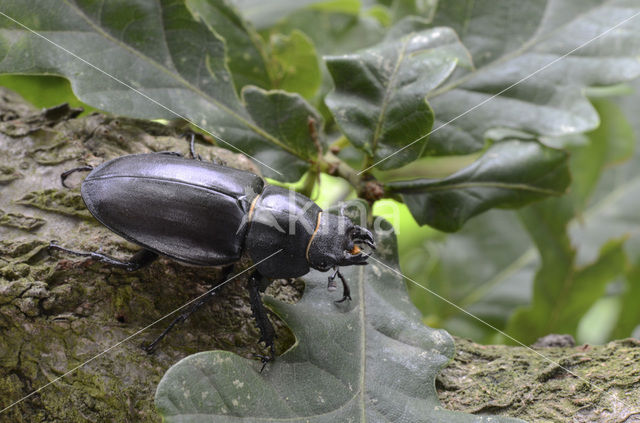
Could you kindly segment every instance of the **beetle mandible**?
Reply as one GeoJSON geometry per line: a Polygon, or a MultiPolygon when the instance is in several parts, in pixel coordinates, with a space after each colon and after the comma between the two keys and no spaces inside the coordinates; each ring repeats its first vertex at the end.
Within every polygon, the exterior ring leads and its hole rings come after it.
{"type": "MultiPolygon", "coordinates": [[[[273,279],[299,277],[309,272],[311,268],[323,271],[335,270],[329,278],[329,289],[335,289],[334,279],[338,276],[343,284],[343,296],[340,302],[351,299],[348,285],[339,270],[340,266],[365,265],[369,256],[361,247],[366,245],[375,250],[375,241],[369,229],[353,224],[346,216],[327,213],[306,196],[284,188],[267,184],[258,176],[249,172],[204,161],[195,152],[193,133],[190,145],[191,158],[185,158],[180,153],[167,152],[127,155],[110,160],[95,168],[87,166],[71,169],[61,175],[62,185],[71,173],[78,171],[91,171],[81,184],[82,197],[90,213],[108,229],[143,248],[129,260],[121,261],[98,252],[80,252],[67,249],[52,241],[49,248],[81,256],[87,256],[132,271],[150,263],[160,255],[185,263],[198,266],[226,266],[237,262],[246,251],[256,266],[248,281],[251,308],[261,335],[260,341],[269,349],[269,356],[259,356],[264,364],[275,357],[274,341],[275,332],[268,318],[260,295],[273,279]]],[[[175,324],[184,320],[206,301],[204,297],[169,325],[167,329],[146,348],[149,353],[175,324]]]]}

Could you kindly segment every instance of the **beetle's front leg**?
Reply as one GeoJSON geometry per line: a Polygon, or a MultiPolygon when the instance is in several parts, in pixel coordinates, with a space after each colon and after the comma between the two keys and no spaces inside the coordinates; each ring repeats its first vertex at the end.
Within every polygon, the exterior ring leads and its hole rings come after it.
{"type": "Polygon", "coordinates": [[[338,266],[337,268],[336,266],[334,274],[328,277],[328,290],[333,292],[336,288],[335,283],[335,277],[338,276],[342,282],[343,290],[343,295],[342,299],[335,301],[337,303],[341,303],[348,299],[348,300],[352,300],[350,293],[350,289],[345,279],[341,273],[338,266]]]}
{"type": "Polygon", "coordinates": [[[126,261],[119,260],[97,252],[84,252],[68,249],[57,244],[56,241],[51,241],[48,248],[49,251],[53,250],[57,250],[78,256],[93,258],[114,266],[123,268],[129,271],[135,271],[153,262],[158,256],[157,254],[149,250],[144,249],[139,251],[132,256],[130,260],[126,261]]]}
{"type": "Polygon", "coordinates": [[[249,278],[248,283],[248,287],[250,299],[250,303],[253,314],[261,334],[259,342],[264,342],[269,351],[269,356],[258,356],[263,362],[261,373],[267,363],[275,358],[275,352],[274,341],[276,336],[274,328],[268,318],[267,311],[262,302],[261,293],[265,291],[270,281],[256,270],[249,278]]]}

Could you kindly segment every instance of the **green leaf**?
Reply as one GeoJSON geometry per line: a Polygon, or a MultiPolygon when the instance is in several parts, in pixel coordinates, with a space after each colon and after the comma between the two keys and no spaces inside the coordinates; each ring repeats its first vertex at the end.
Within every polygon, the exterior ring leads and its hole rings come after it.
{"type": "Polygon", "coordinates": [[[505,126],[543,135],[557,136],[594,129],[598,124],[598,116],[583,94],[584,87],[613,85],[640,76],[640,26],[635,18],[616,29],[611,29],[640,11],[640,2],[625,0],[538,0],[525,2],[512,0],[470,1],[439,1],[433,25],[453,26],[472,55],[476,69],[469,72],[458,72],[443,86],[429,94],[428,99],[436,114],[435,128],[427,143],[424,155],[465,154],[483,148],[483,135],[490,128],[505,126]],[[598,39],[593,39],[608,30],[612,30],[598,39]]]}
{"type": "MultiPolygon", "coordinates": [[[[505,329],[507,320],[518,306],[527,306],[532,301],[533,281],[541,263],[540,254],[513,212],[492,210],[468,221],[458,233],[448,235],[441,240],[427,242],[422,249],[404,254],[401,266],[413,278],[428,280],[431,288],[456,304],[501,329],[505,329]]],[[[570,201],[580,214],[570,216],[569,248],[577,249],[577,257],[571,264],[574,273],[596,262],[601,250],[608,241],[628,237],[624,251],[632,257],[640,257],[640,241],[637,237],[640,215],[636,212],[640,207],[640,185],[637,180],[640,157],[638,150],[633,161],[621,165],[620,160],[627,156],[636,142],[625,116],[636,124],[637,131],[640,135],[640,122],[636,117],[640,96],[625,97],[619,107],[610,100],[599,99],[594,103],[601,114],[601,127],[581,137],[571,146],[570,168],[573,179],[569,192],[562,201],[570,201]],[[592,179],[599,183],[593,194],[592,179]]],[[[468,337],[481,342],[505,342],[491,330],[453,308],[436,300],[421,290],[410,290],[411,298],[425,314],[425,321],[437,322],[440,326],[460,336],[468,337]]],[[[640,322],[640,316],[636,302],[640,279],[637,264],[626,273],[625,286],[617,282],[607,292],[623,292],[620,296],[621,312],[611,339],[627,338],[640,322]]],[[[549,207],[548,219],[563,219],[554,200],[549,200],[529,207],[549,207]]],[[[498,140],[511,136],[525,138],[527,134],[504,130],[492,132],[492,138],[498,140]]],[[[561,259],[557,265],[565,267],[565,259],[571,261],[571,253],[556,253],[561,259]]],[[[552,241],[539,247],[544,251],[555,251],[552,241]]],[[[558,224],[556,238],[567,230],[558,224]]],[[[545,140],[557,145],[567,143],[554,140],[545,140]]],[[[542,230],[532,224],[532,232],[542,230]]],[[[535,282],[544,284],[544,278],[538,278],[535,282]]]]}
{"type": "Polygon", "coordinates": [[[238,90],[247,85],[254,85],[266,89],[277,88],[272,85],[266,65],[266,54],[263,42],[259,35],[226,0],[186,0],[186,5],[197,20],[201,20],[213,31],[225,40],[227,48],[228,65],[233,77],[235,85],[238,90]]]}
{"type": "MultiPolygon", "coordinates": [[[[471,220],[458,232],[423,241],[423,245],[412,251],[401,251],[401,267],[407,275],[419,281],[428,281],[430,289],[467,311],[500,329],[504,329],[509,317],[518,306],[528,305],[531,299],[531,287],[539,261],[535,248],[531,244],[531,240],[514,212],[502,210],[492,210],[471,220]]],[[[432,322],[458,336],[472,339],[482,343],[494,343],[498,333],[494,330],[421,289],[408,285],[412,301],[425,315],[425,322],[432,322]]]]}
{"type": "Polygon", "coordinates": [[[626,284],[626,288],[621,300],[620,314],[611,334],[611,339],[623,339],[631,336],[634,330],[640,323],[640,307],[638,307],[638,298],[640,298],[640,266],[636,263],[632,268],[628,270],[625,276],[626,284]]]}
{"type": "MultiPolygon", "coordinates": [[[[625,251],[631,264],[630,268],[627,272],[621,291],[621,308],[619,321],[612,335],[618,338],[630,336],[635,327],[640,324],[640,317],[635,299],[638,291],[638,269],[640,265],[640,213],[640,178],[637,173],[640,165],[640,150],[638,146],[640,130],[640,121],[637,116],[638,105],[640,104],[640,81],[635,81],[634,86],[636,93],[617,101],[629,122],[634,125],[636,146],[633,158],[624,164],[606,169],[589,200],[589,206],[582,216],[569,224],[569,235],[577,250],[576,261],[580,264],[589,263],[597,257],[598,251],[612,239],[626,238],[625,251]]],[[[618,115],[615,122],[624,129],[628,124],[620,120],[622,116],[618,115]]],[[[624,136],[622,140],[608,139],[614,146],[624,143],[624,136]]],[[[625,134],[625,131],[607,131],[608,134],[625,134]]],[[[613,149],[619,152],[619,147],[613,149]]]]}
{"type": "MultiPolygon", "coordinates": [[[[433,112],[424,97],[450,76],[458,62],[469,63],[467,53],[454,32],[445,27],[410,34],[398,40],[389,40],[358,53],[325,58],[336,88],[327,96],[325,101],[343,132],[355,146],[365,151],[376,162],[396,152],[406,145],[408,141],[427,135],[432,126],[433,112]]],[[[385,169],[398,167],[419,158],[425,143],[416,143],[381,163],[380,168],[385,169]]]]}
{"type": "MultiPolygon", "coordinates": [[[[324,0],[271,0],[267,1],[261,0],[233,0],[234,4],[242,11],[243,16],[255,25],[258,29],[264,29],[270,27],[278,21],[297,11],[319,3],[324,3],[324,0]]],[[[344,3],[354,4],[353,3],[359,4],[359,0],[349,0],[344,3]]]]}
{"type": "Polygon", "coordinates": [[[264,175],[285,181],[293,181],[300,178],[308,166],[308,158],[297,157],[295,148],[255,123],[238,97],[226,61],[224,41],[202,24],[196,21],[182,3],[169,0],[158,1],[110,2],[102,5],[86,0],[59,2],[54,7],[45,0],[16,1],[3,1],[3,12],[105,72],[100,72],[4,17],[0,18],[0,72],[26,73],[30,74],[51,73],[68,77],[78,98],[86,103],[106,111],[141,118],[175,118],[177,113],[209,131],[226,147],[236,147],[261,162],[264,175]],[[286,171],[277,170],[278,164],[284,162],[292,163],[286,171]],[[105,73],[124,82],[128,87],[109,77],[105,73]]]}
{"type": "Polygon", "coordinates": [[[380,3],[389,3],[389,6],[394,22],[396,22],[407,16],[418,16],[430,19],[435,11],[437,3],[437,0],[392,0],[390,1],[380,1],[380,3]]]}
{"type": "Polygon", "coordinates": [[[620,107],[611,100],[607,99],[597,99],[592,101],[601,118],[601,123],[598,128],[585,135],[587,145],[569,148],[572,155],[572,177],[573,181],[571,193],[580,208],[584,208],[589,197],[595,188],[603,172],[607,167],[618,164],[632,157],[635,146],[635,139],[633,130],[620,107]]]}
{"type": "MultiPolygon", "coordinates": [[[[261,127],[286,143],[297,156],[311,160],[317,152],[319,146],[315,144],[309,125],[309,120],[313,118],[319,131],[323,128],[323,120],[319,113],[298,94],[293,94],[282,91],[266,91],[256,87],[248,86],[243,89],[242,93],[247,109],[253,120],[261,127]]],[[[281,156],[283,160],[276,159],[272,161],[276,167],[286,174],[296,174],[304,171],[306,166],[300,166],[299,162],[287,161],[285,157],[281,156]]]]}
{"type": "Polygon", "coordinates": [[[629,163],[624,166],[612,170],[603,176],[591,200],[590,208],[585,212],[583,218],[572,223],[569,228],[572,241],[577,245],[578,260],[581,264],[592,261],[597,254],[598,250],[612,238],[629,237],[632,242],[628,250],[634,260],[640,257],[640,244],[636,239],[638,234],[637,230],[640,223],[640,218],[638,214],[640,194],[640,179],[637,172],[640,157],[636,151],[636,157],[629,163]]]}
{"type": "Polygon", "coordinates": [[[453,355],[453,341],[444,331],[431,329],[421,324],[419,313],[410,304],[402,278],[391,269],[397,270],[396,243],[391,227],[384,222],[376,235],[379,245],[377,261],[371,260],[368,266],[344,268],[345,276],[351,283],[353,302],[336,306],[326,289],[327,275],[315,271],[304,277],[305,292],[300,302],[294,305],[269,300],[276,313],[291,327],[297,339],[295,346],[266,367],[263,373],[259,372],[261,363],[220,351],[204,352],[186,358],[169,369],[159,384],[156,395],[156,404],[166,422],[267,422],[346,422],[350,421],[401,422],[457,422],[520,421],[515,419],[469,415],[445,410],[440,406],[435,389],[435,376],[453,355]]]}
{"type": "Polygon", "coordinates": [[[535,141],[511,140],[495,143],[473,164],[446,178],[440,179],[422,179],[388,183],[385,188],[388,192],[400,194],[419,224],[426,224],[447,232],[459,230],[468,219],[493,207],[508,208],[520,207],[531,202],[550,196],[563,194],[570,182],[567,153],[543,145],[535,141]]]}
{"type": "Polygon", "coordinates": [[[577,344],[604,345],[610,339],[613,332],[618,326],[618,322],[620,315],[620,299],[615,296],[605,294],[597,300],[584,315],[579,322],[575,339],[577,344]]]}
{"type": "Polygon", "coordinates": [[[550,333],[558,333],[576,335],[579,321],[589,309],[605,292],[605,286],[625,271],[626,258],[623,247],[624,239],[614,240],[603,247],[598,258],[593,263],[581,268],[575,268],[575,254],[566,231],[566,225],[573,216],[570,202],[565,198],[529,207],[519,212],[539,251],[543,262],[535,278],[532,304],[528,307],[517,310],[511,318],[507,328],[509,334],[523,343],[532,343],[538,338],[550,333]]]}
{"type": "MultiPolygon", "coordinates": [[[[601,126],[585,136],[586,145],[572,146],[571,171],[575,177],[570,196],[560,200],[546,202],[523,210],[521,214],[529,232],[535,241],[542,257],[542,264],[534,282],[533,301],[530,307],[519,309],[509,322],[509,332],[516,337],[527,337],[524,342],[531,341],[548,333],[568,333],[576,336],[579,321],[605,292],[605,287],[617,277],[625,274],[627,233],[612,231],[605,218],[594,221],[589,217],[601,206],[597,201],[591,203],[583,215],[575,216],[575,210],[582,211],[607,167],[619,164],[621,160],[628,159],[633,150],[636,141],[621,109],[610,100],[598,99],[594,103],[601,115],[601,126]],[[593,224],[606,232],[602,243],[584,239],[578,240],[567,228],[581,227],[581,222],[593,224]],[[577,257],[573,245],[580,251],[588,250],[594,252],[587,258],[577,257]]],[[[634,318],[628,316],[629,322],[634,318]]]]}
{"type": "Polygon", "coordinates": [[[385,6],[375,5],[364,12],[365,16],[369,16],[375,18],[381,25],[385,27],[389,27],[392,23],[392,18],[389,11],[385,6]]]}
{"type": "Polygon", "coordinates": [[[270,53],[269,71],[273,82],[272,87],[299,93],[304,97],[310,99],[316,94],[322,82],[322,74],[315,48],[311,40],[301,31],[295,30],[288,36],[274,33],[270,38],[270,53]]]}
{"type": "Polygon", "coordinates": [[[322,1],[319,1],[309,6],[309,9],[313,10],[335,12],[346,14],[350,14],[355,15],[359,14],[362,5],[360,0],[326,0],[322,1]]]}
{"type": "Polygon", "coordinates": [[[270,30],[282,33],[289,33],[295,30],[303,31],[313,42],[319,54],[345,54],[378,43],[384,37],[385,29],[381,23],[375,18],[359,14],[343,13],[329,9],[308,8],[296,11],[288,16],[270,30]]]}
{"type": "Polygon", "coordinates": [[[592,261],[601,247],[612,238],[631,237],[632,244],[630,248],[634,260],[640,257],[638,230],[640,219],[638,212],[640,205],[640,179],[637,172],[639,162],[637,156],[633,162],[621,169],[616,169],[601,180],[589,208],[584,214],[583,218],[572,223],[569,228],[572,240],[578,247],[578,262],[583,263],[592,261]]]}
{"type": "Polygon", "coordinates": [[[95,109],[81,102],[74,96],[69,83],[66,79],[48,75],[33,76],[17,75],[0,75],[0,86],[5,87],[17,92],[29,102],[40,108],[53,107],[67,102],[71,107],[81,107],[85,109],[84,113],[92,113],[95,109]]]}

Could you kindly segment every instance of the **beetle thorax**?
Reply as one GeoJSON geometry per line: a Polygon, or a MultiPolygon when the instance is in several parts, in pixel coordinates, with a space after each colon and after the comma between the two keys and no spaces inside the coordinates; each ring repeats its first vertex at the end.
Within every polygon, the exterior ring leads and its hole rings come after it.
{"type": "Polygon", "coordinates": [[[259,197],[252,206],[249,218],[249,229],[245,243],[245,247],[253,261],[257,263],[273,254],[279,252],[257,266],[257,270],[265,276],[271,278],[291,278],[301,276],[307,273],[310,268],[306,255],[309,242],[318,226],[318,219],[321,209],[311,200],[305,196],[283,188],[269,185],[264,189],[259,197]]]}

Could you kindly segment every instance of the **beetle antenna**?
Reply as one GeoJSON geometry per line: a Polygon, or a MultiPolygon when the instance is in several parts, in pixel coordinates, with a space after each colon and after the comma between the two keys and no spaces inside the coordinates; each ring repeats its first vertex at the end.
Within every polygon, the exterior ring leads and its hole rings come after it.
{"type": "Polygon", "coordinates": [[[66,188],[71,189],[65,182],[68,177],[72,174],[76,172],[83,171],[89,171],[93,170],[93,166],[83,166],[71,169],[64,172],[60,175],[61,181],[62,186],[66,188]]]}

